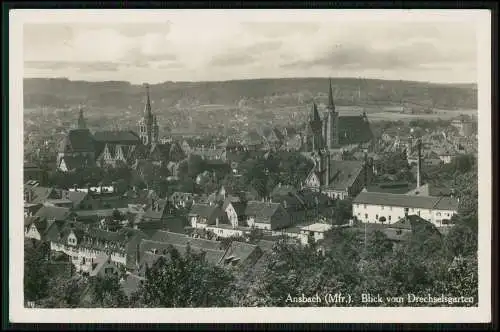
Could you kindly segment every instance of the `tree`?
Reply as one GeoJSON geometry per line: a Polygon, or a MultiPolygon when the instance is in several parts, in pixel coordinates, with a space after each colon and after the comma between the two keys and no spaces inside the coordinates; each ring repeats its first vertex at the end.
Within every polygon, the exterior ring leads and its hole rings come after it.
{"type": "Polygon", "coordinates": [[[352,199],[348,198],[344,199],[340,199],[336,200],[335,205],[335,209],[336,223],[339,224],[343,224],[352,217],[352,199]]]}
{"type": "Polygon", "coordinates": [[[106,307],[123,307],[127,305],[127,299],[119,283],[119,279],[117,275],[107,275],[103,277],[99,276],[91,278],[90,286],[91,288],[92,302],[93,306],[106,307]]]}
{"type": "Polygon", "coordinates": [[[236,288],[234,284],[234,278],[229,271],[213,265],[206,261],[203,253],[195,253],[188,248],[184,256],[171,246],[168,251],[168,258],[162,255],[146,272],[146,281],[139,289],[140,294],[134,306],[159,307],[221,307],[234,305],[236,288]]]}
{"type": "Polygon", "coordinates": [[[48,286],[48,296],[43,299],[40,304],[41,307],[52,308],[74,308],[80,306],[84,293],[88,286],[86,278],[78,276],[69,278],[59,276],[52,279],[51,280],[48,286]]]}
{"type": "Polygon", "coordinates": [[[24,250],[24,276],[23,280],[24,284],[24,292],[25,300],[30,301],[37,301],[48,295],[48,285],[50,280],[48,264],[47,263],[48,257],[50,250],[46,243],[39,244],[34,245],[26,244],[24,250]]]}
{"type": "Polygon", "coordinates": [[[408,174],[410,167],[407,160],[405,153],[399,152],[395,152],[393,153],[389,153],[385,155],[378,161],[379,165],[379,175],[392,175],[397,177],[397,180],[405,180],[408,174]]]}

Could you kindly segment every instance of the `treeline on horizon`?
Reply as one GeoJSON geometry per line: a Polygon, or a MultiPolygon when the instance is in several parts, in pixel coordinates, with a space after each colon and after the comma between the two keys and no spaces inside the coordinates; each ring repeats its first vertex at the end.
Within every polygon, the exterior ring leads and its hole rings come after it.
{"type": "MultiPolygon", "coordinates": [[[[314,98],[318,102],[326,102],[328,90],[328,78],[281,78],[279,79],[264,79],[203,82],[165,82],[151,85],[151,97],[154,102],[154,108],[160,110],[175,106],[179,102],[192,106],[209,104],[236,105],[242,100],[249,100],[257,105],[275,97],[281,97],[276,105],[287,100],[299,104],[308,102],[314,98]]],[[[341,106],[376,105],[392,106],[410,104],[443,109],[477,109],[477,86],[473,84],[441,84],[421,82],[347,78],[332,78],[332,86],[334,90],[336,104],[341,106]]],[[[62,108],[83,103],[88,107],[107,108],[133,108],[140,107],[144,100],[144,86],[122,81],[105,81],[101,82],[73,81],[63,78],[24,78],[24,108],[50,107],[62,108]]]]}

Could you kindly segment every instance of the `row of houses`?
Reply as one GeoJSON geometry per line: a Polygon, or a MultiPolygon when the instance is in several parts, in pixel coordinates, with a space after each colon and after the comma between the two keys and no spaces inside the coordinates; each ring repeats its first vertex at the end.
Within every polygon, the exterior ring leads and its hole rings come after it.
{"type": "Polygon", "coordinates": [[[452,225],[451,218],[458,213],[459,201],[456,197],[442,195],[436,196],[429,195],[425,189],[429,186],[424,184],[422,191],[413,189],[406,193],[376,192],[369,192],[365,190],[358,195],[353,201],[353,217],[364,223],[383,224],[393,224],[409,215],[415,215],[431,223],[437,227],[448,227],[452,225]]]}

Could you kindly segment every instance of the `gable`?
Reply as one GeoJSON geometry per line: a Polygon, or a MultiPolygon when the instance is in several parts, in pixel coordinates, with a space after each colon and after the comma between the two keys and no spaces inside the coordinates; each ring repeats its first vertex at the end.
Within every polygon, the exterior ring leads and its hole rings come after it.
{"type": "Polygon", "coordinates": [[[226,213],[231,214],[236,214],[236,211],[231,203],[229,203],[225,210],[226,213]]]}
{"type": "Polygon", "coordinates": [[[305,183],[309,186],[320,186],[320,182],[319,178],[315,172],[311,172],[307,178],[306,179],[305,183]]]}
{"type": "Polygon", "coordinates": [[[66,164],[64,158],[62,158],[60,164],[59,168],[63,171],[65,172],[68,171],[67,165],[66,164]]]}

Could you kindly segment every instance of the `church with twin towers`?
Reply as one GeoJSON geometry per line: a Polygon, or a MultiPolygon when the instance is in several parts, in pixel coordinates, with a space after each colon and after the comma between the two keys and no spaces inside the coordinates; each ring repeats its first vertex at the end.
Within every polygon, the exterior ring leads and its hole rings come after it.
{"type": "Polygon", "coordinates": [[[338,152],[368,145],[371,141],[373,136],[368,119],[365,112],[361,114],[356,114],[340,115],[336,108],[333,93],[332,82],[329,78],[328,100],[322,117],[317,104],[313,100],[309,114],[303,144],[305,152],[317,152],[321,150],[331,152],[338,152]]]}

